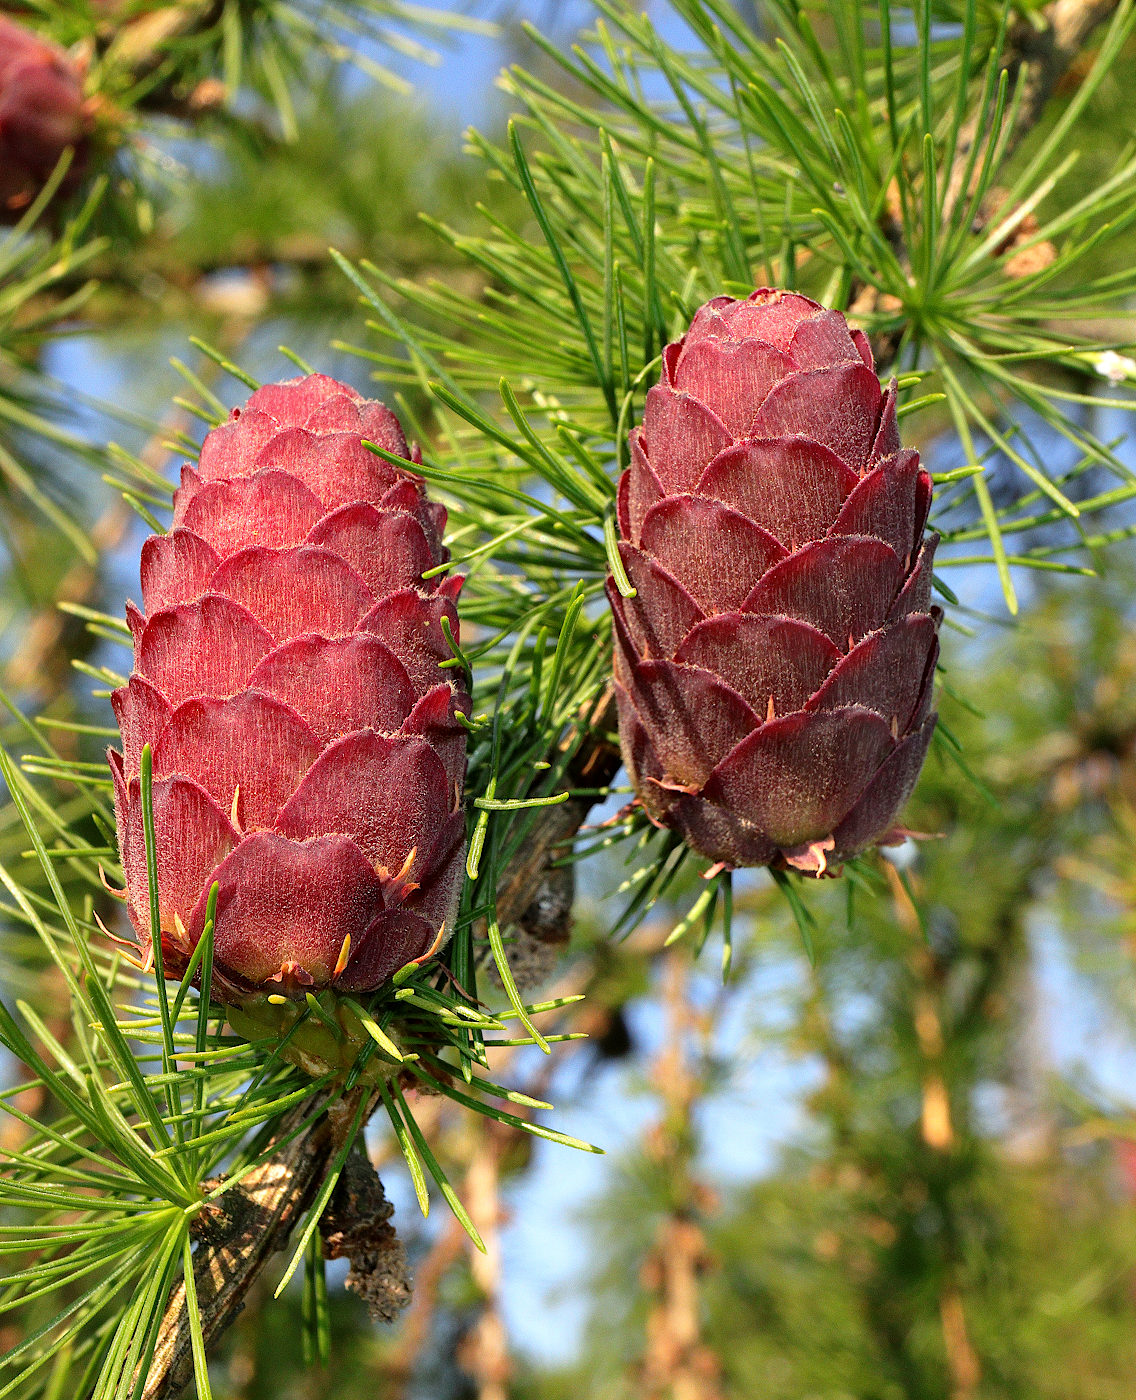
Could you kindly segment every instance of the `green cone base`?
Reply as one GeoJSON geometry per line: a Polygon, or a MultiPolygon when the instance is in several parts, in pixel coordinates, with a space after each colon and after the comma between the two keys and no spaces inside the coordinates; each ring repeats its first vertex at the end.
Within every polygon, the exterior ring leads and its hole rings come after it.
{"type": "MultiPolygon", "coordinates": [[[[328,989],[310,995],[310,1001],[303,998],[269,998],[268,994],[258,993],[248,996],[241,1005],[230,1005],[225,1009],[229,1026],[238,1035],[250,1041],[278,1041],[280,1057],[317,1079],[330,1075],[345,1079],[366,1055],[355,1082],[375,1086],[397,1074],[406,1061],[395,1061],[368,1031],[354,1006],[328,989]]],[[[388,1038],[397,1046],[397,1036],[386,1030],[388,1038]]]]}

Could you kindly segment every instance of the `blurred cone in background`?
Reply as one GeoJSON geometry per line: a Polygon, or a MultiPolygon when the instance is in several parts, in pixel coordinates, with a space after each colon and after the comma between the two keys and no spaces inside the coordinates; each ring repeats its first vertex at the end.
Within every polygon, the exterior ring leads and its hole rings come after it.
{"type": "Polygon", "coordinates": [[[75,156],[63,185],[72,186],[81,172],[91,121],[83,96],[81,73],[63,49],[0,14],[0,221],[13,222],[39,193],[68,147],[75,148],[75,156]]]}

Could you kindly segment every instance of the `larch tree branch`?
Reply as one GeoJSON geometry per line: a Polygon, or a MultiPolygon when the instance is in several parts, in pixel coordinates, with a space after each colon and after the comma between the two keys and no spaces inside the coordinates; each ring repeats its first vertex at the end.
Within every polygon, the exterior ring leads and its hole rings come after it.
{"type": "MultiPolygon", "coordinates": [[[[218,1199],[223,1203],[200,1232],[195,1255],[194,1275],[206,1347],[213,1345],[235,1320],[249,1291],[277,1251],[283,1248],[291,1231],[323,1182],[335,1148],[334,1125],[322,1114],[310,1127],[218,1199]]],[[[524,933],[559,950],[567,940],[571,914],[571,885],[566,904],[562,868],[552,865],[571,842],[598,798],[578,798],[543,810],[511,870],[507,870],[498,893],[498,916],[502,929],[515,925],[524,933]]],[[[192,1378],[193,1363],[184,1282],[179,1282],[168,1300],[142,1400],[175,1400],[192,1378]]],[[[611,695],[607,692],[582,722],[583,738],[568,767],[567,783],[596,789],[609,783],[621,761],[610,737],[611,695]]],[[[311,1100],[280,1120],[277,1138],[286,1139],[302,1117],[313,1113],[311,1100]]]]}
{"type": "MultiPolygon", "coordinates": [[[[1022,80],[1023,90],[1013,130],[1007,136],[1003,158],[1011,154],[1038,123],[1047,104],[1097,28],[1116,12],[1122,0],[1053,0],[1041,13],[1043,21],[1040,27],[1021,18],[1010,31],[1002,63],[1012,83],[1022,80]]],[[[974,180],[982,162],[970,160],[976,142],[996,139],[996,133],[981,131],[978,112],[961,126],[943,200],[941,218],[948,221],[964,191],[969,166],[974,180]]],[[[870,315],[878,309],[885,294],[877,287],[854,283],[849,298],[849,315],[870,315]]],[[[894,358],[899,338],[891,332],[871,337],[877,362],[887,365],[894,358]]],[[[890,213],[890,199],[886,232],[903,264],[908,264],[908,254],[897,219],[890,213]]],[[[995,210],[977,211],[978,232],[995,210]]]]}
{"type": "MultiPolygon", "coordinates": [[[[326,1114],[320,1114],[318,1121],[218,1198],[218,1203],[203,1210],[196,1223],[197,1245],[194,1257],[194,1274],[203,1338],[207,1348],[221,1336],[242,1309],[249,1290],[317,1192],[333,1152],[333,1130],[326,1114]]],[[[193,1377],[193,1355],[184,1279],[174,1287],[166,1307],[141,1400],[174,1400],[193,1377]]],[[[275,1138],[284,1140],[313,1109],[312,1102],[300,1105],[281,1118],[275,1138]]]]}
{"type": "Polygon", "coordinates": [[[1121,0],[1053,0],[1045,9],[1046,25],[1039,32],[1022,20],[1014,34],[1015,60],[1026,69],[1024,94],[1011,144],[1016,144],[1038,121],[1046,104],[1079,55],[1093,31],[1112,16],[1119,7],[1121,0]]]}
{"type": "MultiPolygon", "coordinates": [[[[233,1209],[234,1229],[213,1240],[203,1236],[197,1248],[195,1275],[206,1345],[216,1342],[237,1315],[249,1290],[317,1190],[331,1158],[330,1135],[324,1118],[234,1189],[241,1194],[233,1209]]],[[[502,927],[517,926],[524,938],[553,954],[567,943],[574,893],[571,868],[553,865],[581,828],[594,801],[577,797],[542,814],[498,893],[498,917],[502,927]]],[[[1025,89],[1011,143],[1017,145],[1040,118],[1047,102],[1095,29],[1115,12],[1121,0],[1054,0],[1045,10],[1042,30],[1016,26],[1005,59],[1012,76],[1025,70],[1025,89]]],[[[147,1400],[174,1400],[192,1376],[192,1359],[182,1283],[171,1294],[143,1397],[147,1400]]],[[[585,735],[570,765],[569,783],[600,788],[610,781],[619,765],[619,755],[611,740],[610,696],[604,697],[585,723],[585,735]]],[[[976,124],[961,133],[951,177],[958,173],[958,188],[949,185],[948,200],[958,198],[968,156],[980,134],[976,124]]],[[[865,301],[876,289],[869,289],[853,309],[861,312],[872,309],[865,301]]]]}
{"type": "MultiPolygon", "coordinates": [[[[1015,24],[1010,33],[1004,64],[1012,85],[1020,79],[1024,85],[1013,131],[1009,132],[1004,155],[1009,156],[1039,121],[1049,100],[1080,54],[1092,33],[1118,9],[1121,0],[1053,0],[1043,11],[1045,23],[1039,28],[1022,18],[1015,24]]],[[[963,125],[960,131],[943,208],[944,217],[948,217],[963,193],[962,187],[970,156],[976,142],[982,139],[976,116],[963,125]]]]}

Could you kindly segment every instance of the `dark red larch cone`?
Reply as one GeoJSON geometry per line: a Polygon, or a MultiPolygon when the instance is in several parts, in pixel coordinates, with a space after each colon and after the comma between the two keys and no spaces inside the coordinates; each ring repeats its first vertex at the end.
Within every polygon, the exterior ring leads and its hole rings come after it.
{"type": "Polygon", "coordinates": [[[412,472],[390,466],[361,445],[367,438],[400,458],[410,456],[395,414],[330,378],[315,375],[261,388],[205,439],[197,468],[184,467],[169,533],[148,538],[141,555],[142,611],[128,605],[136,662],[128,684],[112,696],[124,749],[110,754],[130,915],[144,944],[151,938],[139,771],[144,744],[151,744],[160,916],[166,971],[181,973],[202,934],[210,886],[219,884],[214,947],[216,992],[229,1000],[252,988],[373,990],[401,966],[428,953],[452,918],[462,872],[465,732],[457,716],[470,706],[460,671],[439,668],[452,655],[441,621],[459,635],[455,603],[462,579],[421,576],[449,558],[440,541],[447,514],[412,472]]]}
{"type": "Polygon", "coordinates": [[[619,555],[636,596],[627,598],[608,580],[615,630],[615,671],[623,757],[640,800],[656,823],[675,829],[702,855],[731,867],[787,863],[812,874],[859,852],[888,833],[915,785],[937,717],[930,711],[941,611],[929,602],[936,535],[924,536],[932,484],[915,451],[902,448],[896,419],[896,386],[881,390],[868,341],[840,315],[797,293],[761,289],[744,300],[718,296],[698,310],[686,335],[663,352],[663,380],[647,393],[644,422],[631,433],[631,464],[618,483],[619,555]]]}

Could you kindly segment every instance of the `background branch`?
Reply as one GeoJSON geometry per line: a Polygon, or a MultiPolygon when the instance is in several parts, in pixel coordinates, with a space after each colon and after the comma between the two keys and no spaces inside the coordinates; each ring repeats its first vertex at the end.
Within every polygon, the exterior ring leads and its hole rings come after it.
{"type": "MultiPolygon", "coordinates": [[[[1048,101],[1083,50],[1091,34],[1117,10],[1121,0],[1053,0],[1041,13],[1043,24],[1021,19],[1009,33],[1003,64],[1012,87],[1021,77],[1024,87],[1013,130],[1008,135],[1002,161],[1006,161],[1041,119],[1048,101]]],[[[984,139],[977,114],[961,125],[943,198],[942,219],[949,220],[964,190],[968,167],[972,184],[978,179],[982,161],[970,162],[975,143],[984,139]]],[[[853,286],[848,304],[851,316],[870,315],[882,307],[882,294],[876,286],[853,286]]],[[[873,352],[881,366],[893,361],[901,337],[897,331],[872,336],[873,352]]],[[[890,203],[886,217],[886,234],[906,266],[909,261],[900,226],[890,203]]],[[[993,206],[976,212],[976,234],[998,210],[993,206]]],[[[997,133],[985,133],[985,140],[995,140],[997,133]]]]}

